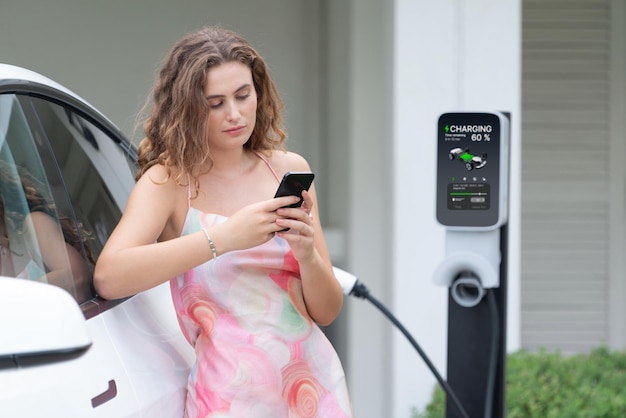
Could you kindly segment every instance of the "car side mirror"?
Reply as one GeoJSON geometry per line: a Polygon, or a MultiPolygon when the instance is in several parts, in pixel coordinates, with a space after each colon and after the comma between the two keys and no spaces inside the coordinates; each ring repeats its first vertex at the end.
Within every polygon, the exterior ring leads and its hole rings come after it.
{"type": "Polygon", "coordinates": [[[12,278],[0,277],[0,368],[22,367],[71,359],[84,354],[91,345],[92,341],[89,335],[85,319],[77,303],[69,293],[58,287],[44,283],[12,278]]]}

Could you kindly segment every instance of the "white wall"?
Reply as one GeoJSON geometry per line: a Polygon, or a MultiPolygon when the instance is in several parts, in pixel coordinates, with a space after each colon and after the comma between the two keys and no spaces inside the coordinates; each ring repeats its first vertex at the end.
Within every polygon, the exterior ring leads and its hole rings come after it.
{"type": "MultiPolygon", "coordinates": [[[[391,297],[395,283],[392,259],[394,248],[392,224],[393,184],[392,158],[394,137],[392,68],[393,64],[393,2],[376,0],[349,0],[349,13],[347,21],[349,46],[345,52],[348,56],[348,107],[341,112],[347,117],[349,136],[348,141],[349,187],[347,191],[349,204],[347,239],[348,267],[370,290],[372,295],[388,307],[392,306],[391,297]]],[[[366,300],[346,299],[348,314],[348,382],[356,417],[363,418],[389,417],[392,392],[391,378],[393,373],[391,355],[391,337],[393,328],[383,315],[366,300]]]]}
{"type": "MultiPolygon", "coordinates": [[[[512,116],[511,173],[511,202],[509,222],[508,327],[507,341],[509,350],[519,347],[519,286],[520,160],[520,121],[521,47],[520,42],[521,0],[442,0],[435,2],[417,2],[410,0],[397,0],[395,13],[394,140],[394,219],[395,247],[394,259],[395,283],[393,295],[395,312],[445,378],[446,371],[447,329],[447,291],[432,284],[432,273],[444,255],[444,229],[435,221],[435,176],[436,126],[439,115],[452,111],[510,111],[512,116]]],[[[393,417],[407,418],[413,406],[423,407],[429,400],[436,381],[420,357],[401,334],[395,332],[393,344],[393,417]]]]}

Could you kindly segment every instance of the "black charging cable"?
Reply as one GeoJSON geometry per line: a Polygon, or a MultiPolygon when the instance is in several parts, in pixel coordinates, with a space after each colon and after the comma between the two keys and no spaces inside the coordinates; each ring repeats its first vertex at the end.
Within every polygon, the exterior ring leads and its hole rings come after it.
{"type": "Polygon", "coordinates": [[[428,357],[408,331],[388,309],[372,295],[367,287],[363,284],[357,281],[349,294],[359,298],[370,300],[369,301],[374,305],[397,327],[410,342],[424,361],[446,393],[452,400],[462,417],[469,418],[469,416],[463,407],[452,388],[449,385],[442,377],[437,370],[428,357]]]}
{"type": "MultiPolygon", "coordinates": [[[[357,279],[357,277],[337,267],[333,267],[335,275],[341,286],[344,295],[349,295],[368,300],[380,310],[403,334],[413,346],[429,368],[447,395],[463,418],[469,418],[468,412],[464,409],[456,394],[447,382],[443,379],[427,356],[416,341],[408,331],[390,311],[370,293],[369,289],[357,279]]],[[[498,366],[500,331],[500,322],[498,312],[498,308],[494,289],[486,289],[486,296],[491,318],[491,350],[488,367],[488,376],[486,386],[486,393],[484,409],[484,417],[488,418],[492,417],[498,366]]]]}

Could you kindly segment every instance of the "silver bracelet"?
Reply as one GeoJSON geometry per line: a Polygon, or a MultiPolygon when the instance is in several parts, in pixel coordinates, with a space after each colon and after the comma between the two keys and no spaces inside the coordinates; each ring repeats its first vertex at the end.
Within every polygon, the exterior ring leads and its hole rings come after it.
{"type": "Polygon", "coordinates": [[[217,258],[217,253],[215,245],[208,232],[206,229],[207,228],[202,227],[202,231],[203,231],[210,246],[211,251],[213,256],[213,260],[217,258]]]}

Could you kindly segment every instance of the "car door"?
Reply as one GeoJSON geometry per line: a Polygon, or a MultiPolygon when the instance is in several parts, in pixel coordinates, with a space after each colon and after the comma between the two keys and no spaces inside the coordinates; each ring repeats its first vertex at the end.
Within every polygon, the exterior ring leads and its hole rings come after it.
{"type": "Polygon", "coordinates": [[[182,417],[186,390],[186,381],[195,358],[178,325],[167,283],[126,299],[107,301],[96,296],[92,283],[93,265],[118,221],[134,183],[136,152],[120,131],[101,113],[66,88],[39,74],[14,66],[0,64],[0,197],[10,191],[8,211],[0,198],[0,293],[0,395],[0,416],[37,417],[51,415],[70,417],[182,417]],[[2,186],[3,170],[18,186],[7,189],[2,186]],[[3,272],[3,256],[6,252],[12,271],[3,272]],[[13,281],[2,276],[15,277],[29,280],[13,281]],[[10,242],[10,251],[4,251],[4,241],[10,242]]]}
{"type": "MultiPolygon", "coordinates": [[[[89,319],[90,328],[97,326],[106,331],[120,365],[124,369],[142,416],[181,417],[186,391],[186,382],[194,356],[193,351],[181,332],[176,319],[168,283],[160,286],[122,301],[105,301],[96,297],[89,300],[89,310],[98,313],[89,319]]],[[[55,167],[64,185],[63,195],[68,196],[76,223],[91,238],[84,241],[89,252],[95,259],[121,216],[118,208],[123,208],[134,182],[135,167],[133,150],[125,146],[125,141],[111,141],[111,135],[86,116],[79,114],[74,110],[37,97],[21,98],[22,103],[29,102],[54,155],[55,167]]],[[[109,380],[117,384],[119,394],[120,384],[112,376],[109,380]]]]}

